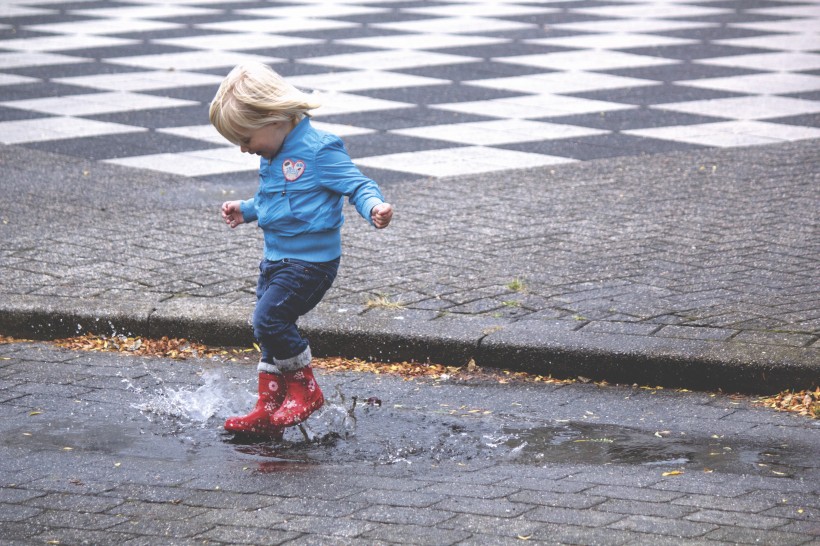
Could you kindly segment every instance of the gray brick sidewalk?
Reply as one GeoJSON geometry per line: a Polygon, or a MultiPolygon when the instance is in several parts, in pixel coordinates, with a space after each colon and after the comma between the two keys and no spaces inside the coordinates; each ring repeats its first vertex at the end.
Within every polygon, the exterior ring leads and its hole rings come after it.
{"type": "MultiPolygon", "coordinates": [[[[817,209],[820,174],[815,141],[770,146],[612,159],[448,180],[423,179],[385,185],[384,190],[398,210],[392,227],[374,233],[349,210],[341,275],[324,302],[301,322],[317,352],[384,359],[416,359],[461,365],[473,357],[478,364],[621,382],[739,391],[767,391],[814,386],[818,380],[818,264],[817,209]]],[[[232,345],[251,344],[249,319],[261,242],[257,228],[246,225],[231,233],[218,219],[218,204],[226,198],[250,196],[254,187],[231,186],[118,167],[14,147],[1,147],[0,330],[9,334],[48,337],[92,330],[154,336],[173,335],[232,345]]]]}
{"type": "Polygon", "coordinates": [[[281,445],[228,443],[220,431],[221,420],[253,390],[254,362],[234,364],[202,360],[184,362],[100,353],[76,353],[39,343],[0,344],[0,544],[395,544],[820,544],[820,471],[816,454],[820,448],[820,428],[811,420],[752,406],[749,399],[721,395],[587,385],[460,383],[431,379],[407,381],[397,377],[359,373],[318,373],[330,405],[307,424],[317,441],[308,443],[292,428],[281,445]],[[354,395],[361,401],[377,396],[382,405],[357,405],[354,424],[340,420],[354,395]]]}

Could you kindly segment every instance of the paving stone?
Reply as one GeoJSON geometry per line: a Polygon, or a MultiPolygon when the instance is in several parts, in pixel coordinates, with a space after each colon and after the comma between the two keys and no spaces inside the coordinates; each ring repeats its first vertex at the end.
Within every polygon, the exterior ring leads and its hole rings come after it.
{"type": "Polygon", "coordinates": [[[669,519],[652,516],[632,515],[634,516],[628,516],[610,525],[614,529],[632,530],[660,535],[688,538],[700,537],[713,530],[718,526],[704,523],[687,522],[675,519],[669,519]]]}

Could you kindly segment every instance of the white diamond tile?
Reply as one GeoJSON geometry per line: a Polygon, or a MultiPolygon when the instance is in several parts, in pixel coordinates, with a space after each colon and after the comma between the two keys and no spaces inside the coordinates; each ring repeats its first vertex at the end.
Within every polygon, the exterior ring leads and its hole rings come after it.
{"type": "Polygon", "coordinates": [[[605,20],[554,24],[551,28],[561,30],[606,33],[659,33],[673,31],[715,27],[719,26],[719,23],[648,19],[607,19],[605,20]]]}
{"type": "Polygon", "coordinates": [[[721,40],[715,40],[714,43],[721,45],[726,45],[738,47],[747,47],[785,51],[820,51],[820,33],[800,33],[798,34],[786,34],[755,36],[742,38],[737,38],[721,40]]]}
{"type": "MultiPolygon", "coordinates": [[[[338,4],[334,3],[325,3],[319,8],[314,5],[279,5],[271,7],[247,9],[241,9],[234,11],[239,15],[246,15],[254,17],[295,19],[293,20],[310,19],[316,17],[318,13],[323,18],[333,19],[354,16],[377,14],[389,12],[389,8],[380,8],[367,6],[338,4]]],[[[297,28],[291,30],[302,30],[297,28]]]]}
{"type": "Polygon", "coordinates": [[[402,32],[457,34],[484,33],[523,30],[537,28],[535,24],[497,19],[464,16],[466,17],[447,17],[432,19],[386,23],[375,23],[369,26],[381,29],[394,30],[402,32]]]}
{"type": "Polygon", "coordinates": [[[708,78],[675,82],[678,85],[743,93],[753,92],[757,94],[783,94],[816,91],[820,89],[820,76],[795,73],[765,73],[741,76],[718,78],[708,78]]]}
{"type": "Polygon", "coordinates": [[[396,88],[449,84],[449,80],[440,79],[373,70],[364,70],[348,72],[335,72],[289,77],[288,81],[297,87],[304,89],[313,89],[327,91],[339,91],[343,92],[361,90],[396,88]]]}
{"type": "Polygon", "coordinates": [[[34,52],[63,51],[72,49],[112,47],[137,44],[138,40],[89,35],[62,35],[56,36],[6,40],[2,40],[2,48],[12,50],[34,52]]]}
{"type": "Polygon", "coordinates": [[[422,176],[439,177],[456,176],[537,167],[548,165],[573,162],[571,159],[544,155],[476,146],[395,154],[370,157],[354,160],[359,166],[408,172],[422,176]]]}
{"type": "Polygon", "coordinates": [[[70,14],[88,17],[93,17],[117,19],[158,19],[184,17],[191,17],[216,14],[220,12],[213,9],[185,6],[175,6],[170,3],[161,5],[107,8],[79,9],[69,10],[70,14]]]}
{"type": "Polygon", "coordinates": [[[167,70],[165,71],[156,71],[113,74],[102,74],[90,76],[82,76],[59,78],[53,79],[58,83],[113,91],[142,91],[206,85],[218,86],[222,82],[222,77],[206,74],[167,70]]]}
{"type": "Polygon", "coordinates": [[[614,51],[598,50],[581,50],[575,51],[528,55],[498,58],[493,60],[500,62],[557,70],[611,70],[623,68],[633,68],[674,64],[679,64],[679,61],[643,55],[638,55],[614,51]]]}
{"type": "Polygon", "coordinates": [[[134,20],[124,19],[103,19],[101,20],[89,20],[70,22],[37,24],[24,26],[25,29],[40,32],[74,35],[81,34],[100,35],[159,31],[184,28],[184,25],[180,24],[157,21],[134,20]]]}
{"type": "Polygon", "coordinates": [[[193,49],[227,51],[237,51],[306,45],[321,43],[321,40],[273,34],[255,33],[233,33],[227,34],[223,33],[154,40],[154,43],[193,49]]]}
{"type": "Polygon", "coordinates": [[[815,3],[804,5],[787,5],[765,8],[755,8],[747,10],[748,13],[768,15],[776,17],[804,17],[820,19],[820,4],[815,3]]]}
{"type": "Polygon", "coordinates": [[[665,104],[656,106],[654,108],[702,115],[727,118],[728,117],[740,120],[754,120],[811,114],[820,112],[820,101],[814,101],[774,96],[750,96],[743,97],[707,100],[665,104]]]}
{"type": "Polygon", "coordinates": [[[650,34],[630,33],[600,33],[561,37],[526,40],[526,43],[584,49],[623,49],[643,47],[657,47],[698,43],[698,40],[669,37],[650,34]]]}
{"type": "Polygon", "coordinates": [[[597,135],[608,133],[604,131],[582,127],[525,120],[512,119],[482,122],[476,122],[411,128],[389,131],[392,133],[421,138],[441,140],[463,144],[486,146],[597,135]]]}
{"type": "Polygon", "coordinates": [[[216,144],[226,145],[227,141],[211,124],[202,124],[204,125],[176,127],[157,129],[157,132],[191,139],[204,141],[216,144]]]}
{"type": "Polygon", "coordinates": [[[91,59],[82,58],[50,53],[24,52],[14,52],[10,53],[0,53],[0,70],[26,67],[81,63],[87,62],[91,59]]]}
{"type": "Polygon", "coordinates": [[[378,99],[351,94],[332,92],[316,92],[315,96],[317,100],[323,106],[311,112],[317,116],[327,116],[352,113],[415,107],[414,104],[378,99]]]}
{"type": "Polygon", "coordinates": [[[15,144],[97,136],[148,131],[147,129],[125,125],[98,121],[65,117],[54,117],[42,119],[32,119],[0,122],[0,141],[4,144],[15,144]]]}
{"type": "Polygon", "coordinates": [[[706,59],[702,59],[696,62],[707,65],[731,67],[746,68],[758,70],[781,71],[803,71],[820,69],[820,54],[796,52],[772,53],[752,54],[706,59]]]}
{"type": "Polygon", "coordinates": [[[728,147],[771,144],[786,141],[820,138],[820,129],[779,124],[756,121],[731,121],[705,124],[644,129],[622,131],[626,134],[714,147],[728,147]]]}
{"type": "Polygon", "coordinates": [[[16,5],[6,2],[0,3],[0,18],[19,17],[38,16],[55,14],[59,13],[57,10],[28,7],[24,5],[16,5]]]}
{"type": "Polygon", "coordinates": [[[407,8],[402,11],[408,13],[446,17],[460,17],[464,15],[465,11],[469,11],[469,17],[512,17],[528,15],[547,14],[561,12],[560,8],[526,5],[507,4],[499,2],[471,3],[468,8],[461,4],[445,5],[415,8],[407,8]]]}
{"type": "Polygon", "coordinates": [[[10,74],[6,74],[0,73],[0,86],[21,84],[37,82],[42,80],[34,78],[23,76],[19,76],[10,74]]]}
{"type": "Polygon", "coordinates": [[[194,24],[196,28],[211,30],[246,33],[285,33],[297,29],[302,32],[307,31],[338,30],[358,27],[357,23],[326,19],[263,19],[249,18],[244,19],[214,23],[194,24]]]}
{"type": "Polygon", "coordinates": [[[99,93],[1,102],[0,105],[15,108],[64,116],[82,116],[160,108],[170,108],[183,106],[198,105],[198,102],[171,98],[120,92],[113,92],[109,93],[99,93]]]}
{"type": "Polygon", "coordinates": [[[371,70],[393,70],[420,67],[463,63],[476,62],[476,58],[457,55],[419,51],[384,50],[380,51],[336,55],[303,59],[299,62],[310,64],[356,69],[366,67],[371,70]]]}
{"type": "MultiPolygon", "coordinates": [[[[231,4],[238,4],[246,2],[246,0],[173,0],[173,4],[184,5],[201,5],[224,4],[228,5],[231,4]]],[[[129,0],[128,4],[155,5],[164,5],[168,3],[168,0],[129,0]]],[[[84,0],[88,2],[93,0],[84,0]]]]}
{"type": "Polygon", "coordinates": [[[546,93],[551,94],[574,93],[598,90],[659,85],[661,82],[598,73],[575,71],[562,71],[520,76],[467,81],[463,83],[480,87],[516,91],[526,93],[541,94],[546,93]]]}
{"type": "Polygon", "coordinates": [[[684,18],[692,18],[716,16],[734,12],[732,9],[697,6],[667,3],[657,3],[653,2],[630,5],[618,5],[574,8],[572,12],[594,15],[601,17],[607,17],[649,19],[684,18]]]}
{"type": "Polygon", "coordinates": [[[331,133],[343,138],[351,136],[358,136],[375,133],[376,131],[372,129],[365,128],[348,125],[329,123],[322,122],[317,120],[312,120],[311,124],[314,128],[331,133]]]}
{"type": "Polygon", "coordinates": [[[105,59],[109,63],[150,69],[169,70],[192,70],[225,67],[232,67],[245,61],[256,61],[269,64],[282,60],[277,58],[242,53],[213,51],[191,51],[193,52],[136,56],[105,59]]]}
{"type": "Polygon", "coordinates": [[[786,20],[748,23],[735,23],[728,25],[731,27],[775,33],[809,33],[818,32],[818,21],[815,19],[788,19],[786,20]]]}
{"type": "Polygon", "coordinates": [[[156,171],[178,175],[194,177],[245,171],[257,171],[259,167],[259,160],[258,156],[247,154],[242,154],[237,147],[231,147],[191,152],[168,153],[112,159],[103,162],[119,165],[156,171]]]}
{"type": "Polygon", "coordinates": [[[496,99],[491,100],[431,105],[429,108],[502,118],[527,119],[583,114],[632,109],[634,106],[616,103],[556,95],[543,94],[531,96],[496,99]]]}
{"type": "Polygon", "coordinates": [[[383,49],[418,50],[437,49],[453,47],[462,47],[488,45],[492,45],[512,42],[508,39],[478,36],[422,33],[424,34],[404,34],[384,36],[378,36],[355,38],[336,40],[337,43],[358,46],[383,49]]]}

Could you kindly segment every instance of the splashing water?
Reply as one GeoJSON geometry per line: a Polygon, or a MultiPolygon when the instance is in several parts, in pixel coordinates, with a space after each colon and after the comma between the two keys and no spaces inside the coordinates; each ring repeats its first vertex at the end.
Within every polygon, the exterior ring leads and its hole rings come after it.
{"type": "Polygon", "coordinates": [[[229,416],[246,412],[256,402],[256,395],[249,392],[247,388],[227,378],[218,370],[204,370],[201,377],[204,384],[197,387],[175,389],[171,388],[164,388],[148,396],[146,401],[133,406],[142,412],[157,415],[161,417],[171,417],[199,424],[203,426],[213,419],[223,419],[229,416]]]}

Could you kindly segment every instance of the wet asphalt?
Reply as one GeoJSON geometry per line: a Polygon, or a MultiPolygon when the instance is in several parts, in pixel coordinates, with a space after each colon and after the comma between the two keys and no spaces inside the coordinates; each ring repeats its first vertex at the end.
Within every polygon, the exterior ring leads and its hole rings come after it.
{"type": "Polygon", "coordinates": [[[72,351],[41,342],[0,344],[0,526],[3,544],[330,544],[686,544],[816,544],[820,539],[820,428],[817,421],[761,407],[754,397],[637,386],[602,386],[589,383],[553,384],[488,380],[457,381],[450,377],[405,378],[364,372],[317,372],[328,402],[303,428],[288,429],[282,443],[234,439],[220,428],[226,416],[248,409],[255,397],[255,367],[251,357],[238,362],[202,359],[181,360],[72,351]]]}

